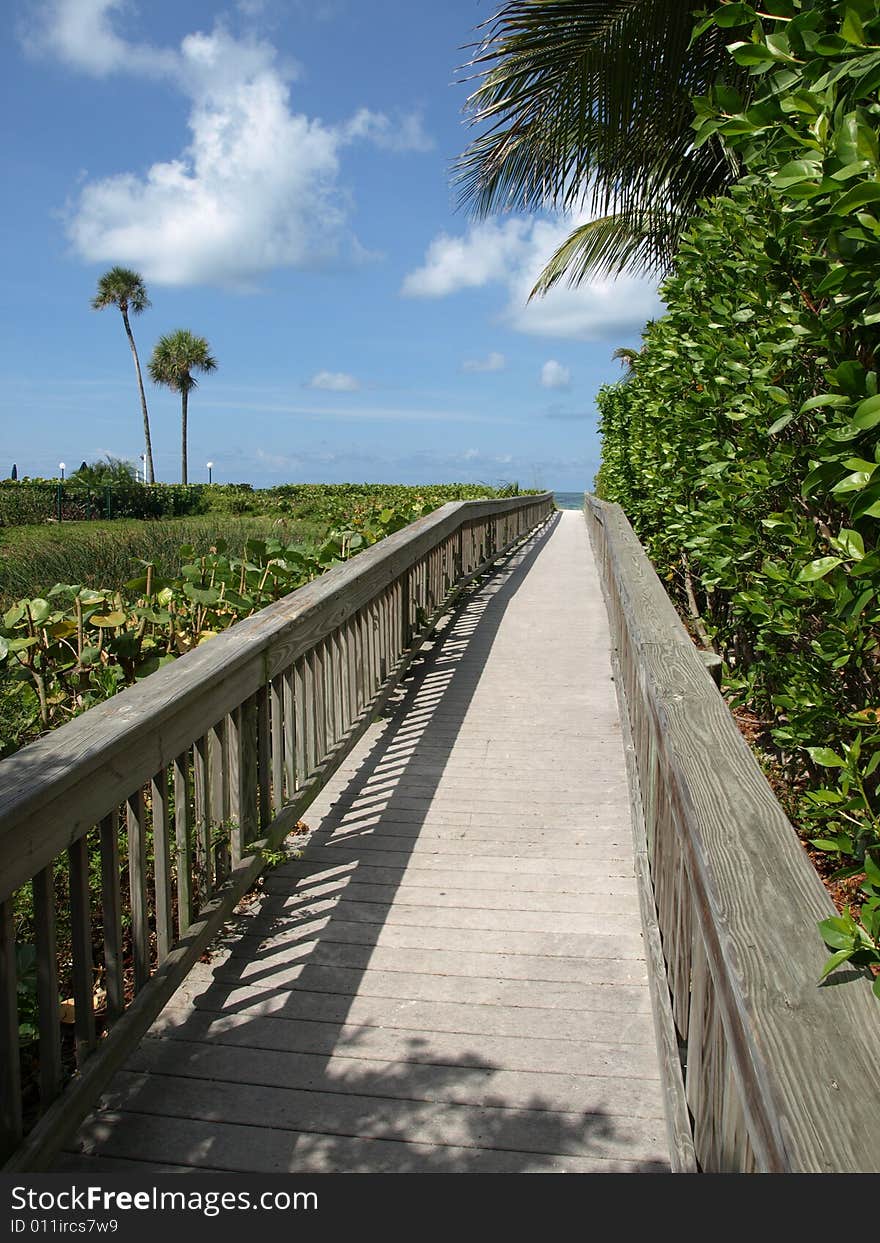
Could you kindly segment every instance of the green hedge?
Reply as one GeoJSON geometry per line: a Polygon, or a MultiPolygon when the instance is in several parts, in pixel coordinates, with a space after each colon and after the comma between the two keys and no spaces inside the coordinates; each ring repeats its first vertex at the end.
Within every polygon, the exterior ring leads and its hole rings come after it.
{"type": "Polygon", "coordinates": [[[751,40],[731,45],[731,54],[756,77],[750,106],[725,86],[697,104],[697,143],[719,133],[744,170],[730,196],[713,201],[688,230],[663,293],[668,313],[648,327],[627,379],[599,393],[604,456],[598,482],[602,496],[622,504],[672,594],[725,658],[727,689],[763,719],[812,844],[853,876],[869,873],[861,888],[861,931],[846,914],[823,930],[837,961],[880,962],[880,382],[880,103],[880,5],[874,0],[774,0],[758,13],[750,4],[732,3],[705,20],[753,22],[751,40]]]}

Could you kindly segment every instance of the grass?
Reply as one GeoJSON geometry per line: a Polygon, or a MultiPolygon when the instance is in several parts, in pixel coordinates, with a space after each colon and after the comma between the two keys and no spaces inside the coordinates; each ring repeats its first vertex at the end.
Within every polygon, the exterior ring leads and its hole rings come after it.
{"type": "Polygon", "coordinates": [[[242,551],[248,538],[277,534],[282,539],[306,543],[323,537],[327,526],[308,520],[262,516],[235,516],[219,513],[199,516],[157,520],[124,519],[0,528],[0,604],[4,608],[18,598],[39,596],[58,582],[77,583],[95,588],[116,587],[138,572],[137,560],[153,560],[160,575],[174,576],[180,571],[180,546],[190,544],[201,556],[219,539],[224,539],[234,556],[242,551]]]}

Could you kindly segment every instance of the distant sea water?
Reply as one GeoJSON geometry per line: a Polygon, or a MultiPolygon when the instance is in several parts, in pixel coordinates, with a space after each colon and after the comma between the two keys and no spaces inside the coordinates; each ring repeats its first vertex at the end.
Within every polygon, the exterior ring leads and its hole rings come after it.
{"type": "Polygon", "coordinates": [[[553,494],[556,507],[562,510],[579,510],[583,509],[584,503],[584,492],[567,492],[555,491],[553,494]]]}

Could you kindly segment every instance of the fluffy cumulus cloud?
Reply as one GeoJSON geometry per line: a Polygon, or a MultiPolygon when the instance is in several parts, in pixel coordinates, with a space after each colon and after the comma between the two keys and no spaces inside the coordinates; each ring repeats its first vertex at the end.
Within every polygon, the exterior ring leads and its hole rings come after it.
{"type": "Polygon", "coordinates": [[[502,223],[488,222],[473,226],[463,238],[442,233],[429,245],[424,264],[406,276],[402,288],[403,295],[414,297],[442,297],[466,288],[476,288],[505,278],[519,262],[527,242],[529,223],[518,219],[510,219],[502,223]]]}
{"type": "Polygon", "coordinates": [[[309,382],[309,388],[341,392],[351,392],[358,391],[361,386],[356,377],[346,373],[323,370],[314,374],[309,382]]]}
{"type": "Polygon", "coordinates": [[[405,297],[440,298],[467,289],[497,284],[507,293],[500,315],[501,321],[514,330],[535,336],[585,340],[616,339],[638,331],[646,321],[663,310],[653,280],[625,275],[612,280],[593,280],[577,287],[557,286],[546,296],[529,301],[529,295],[546,262],[582,217],[526,218],[513,217],[500,222],[488,221],[471,225],[463,236],[440,234],[429,244],[423,264],[405,277],[401,291],[405,297]]]}
{"type": "Polygon", "coordinates": [[[570,387],[571,375],[570,370],[552,358],[545,362],[541,370],[541,383],[543,387],[551,389],[565,389],[570,387]]]}
{"type": "Polygon", "coordinates": [[[178,48],[159,48],[127,40],[117,33],[114,22],[127,7],[123,0],[53,0],[41,9],[41,22],[28,39],[31,49],[54,56],[75,69],[98,76],[119,72],[157,78],[179,90],[189,101],[189,144],[175,157],[152,165],[142,174],[125,172],[85,183],[72,209],[67,230],[77,253],[90,262],[121,262],[139,268],[148,280],[168,285],[215,284],[246,287],[275,266],[308,266],[338,255],[355,258],[362,252],[348,225],[346,198],[339,184],[341,156],[347,144],[366,143],[391,151],[426,151],[431,145],[418,114],[391,117],[363,108],[348,120],[333,126],[294,110],[290,96],[297,66],[280,60],[273,45],[255,38],[233,36],[219,23],[212,32],[187,34],[178,48]]]}
{"type": "Polygon", "coordinates": [[[467,359],[462,363],[462,368],[465,372],[476,373],[498,372],[504,370],[506,363],[505,355],[499,352],[492,351],[485,358],[467,359]]]}

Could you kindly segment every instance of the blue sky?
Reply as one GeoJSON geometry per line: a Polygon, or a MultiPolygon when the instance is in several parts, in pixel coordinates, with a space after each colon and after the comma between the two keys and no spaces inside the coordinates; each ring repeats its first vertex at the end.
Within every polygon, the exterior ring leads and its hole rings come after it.
{"type": "MultiPolygon", "coordinates": [[[[642,325],[659,308],[651,283],[635,279],[559,292],[526,306],[532,281],[573,222],[557,218],[508,216],[477,223],[456,207],[449,166],[469,139],[461,114],[468,91],[454,79],[477,24],[492,14],[485,0],[234,0],[12,0],[3,49],[3,141],[7,188],[2,207],[4,333],[0,353],[0,474],[49,475],[107,453],[135,460],[143,449],[132,361],[118,311],[89,308],[98,277],[116,262],[143,273],[153,305],[132,323],[144,367],[158,335],[182,326],[206,337],[220,366],[193,394],[190,409],[190,479],[200,480],[210,459],[219,481],[509,481],[575,491],[590,485],[598,464],[594,396],[601,383],[619,378],[614,348],[637,343],[642,325]]],[[[179,401],[147,383],[157,479],[179,479],[179,401]]]]}

